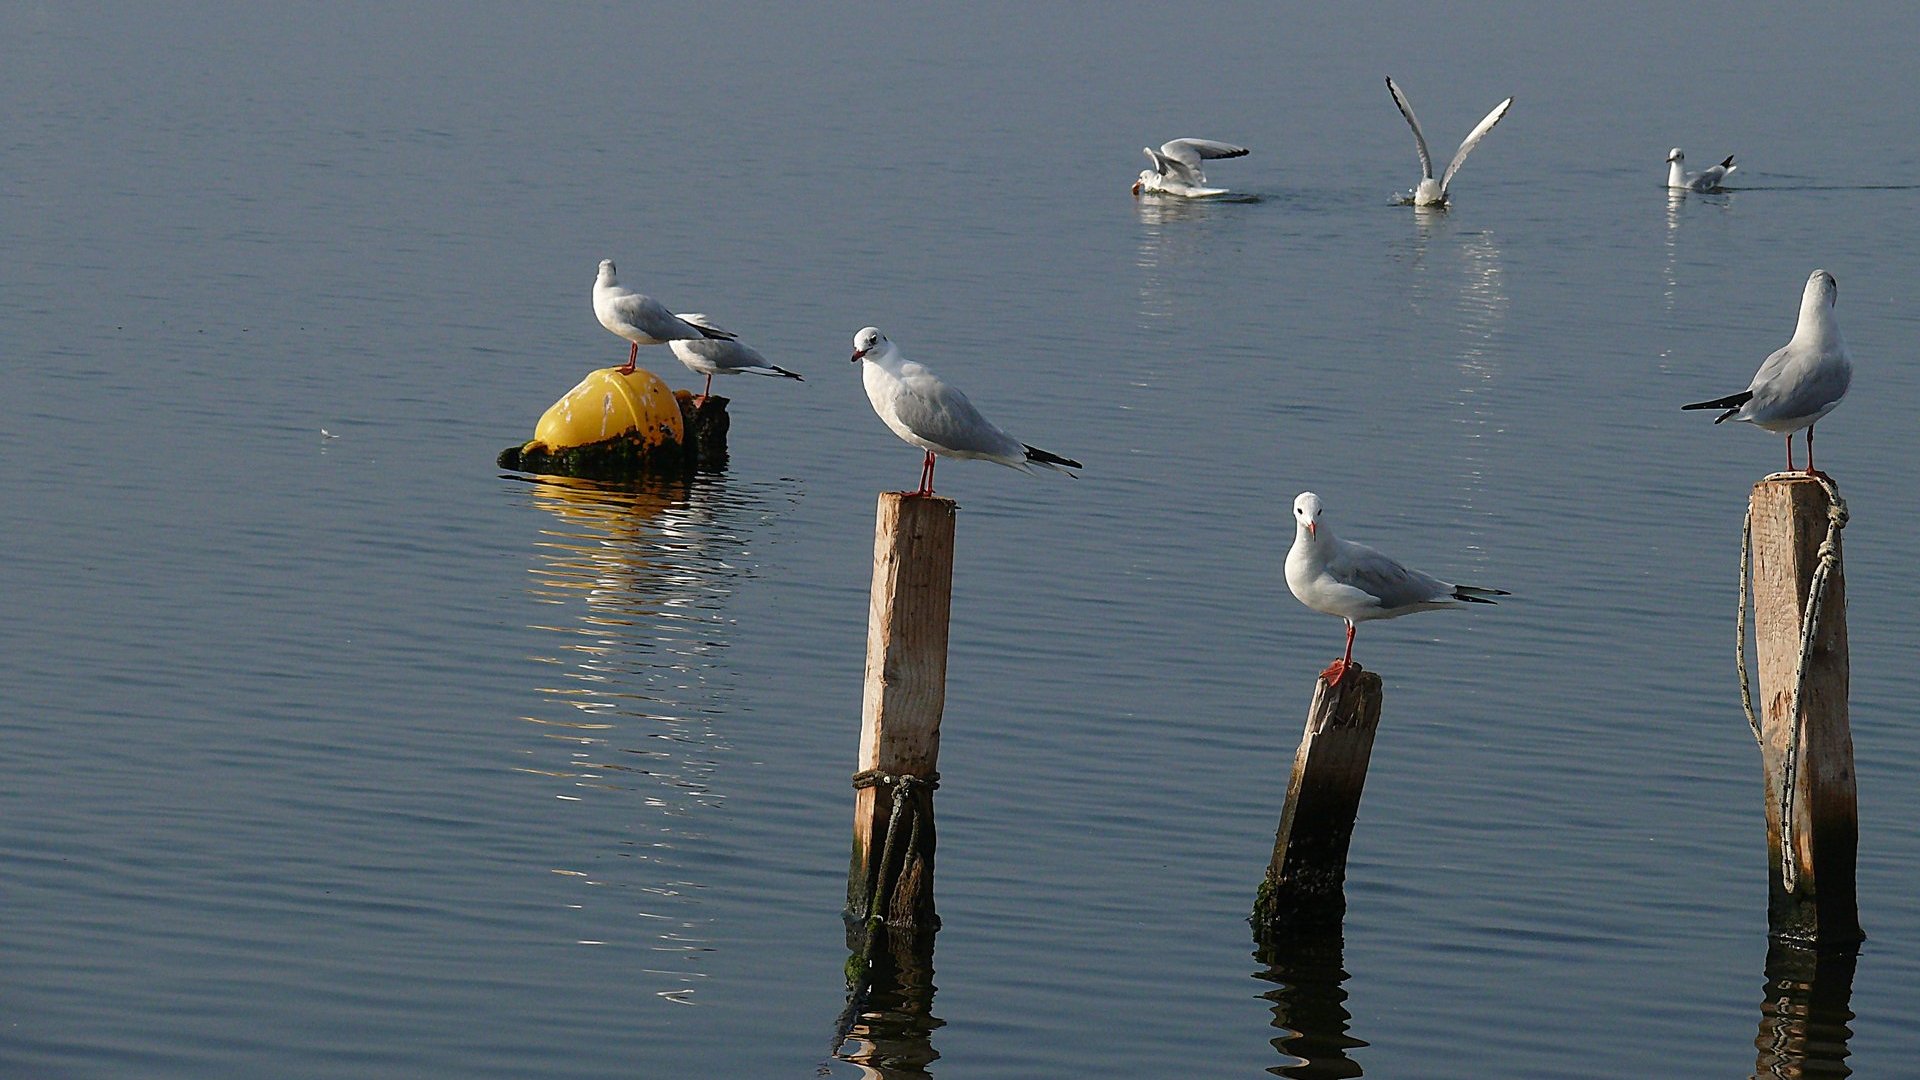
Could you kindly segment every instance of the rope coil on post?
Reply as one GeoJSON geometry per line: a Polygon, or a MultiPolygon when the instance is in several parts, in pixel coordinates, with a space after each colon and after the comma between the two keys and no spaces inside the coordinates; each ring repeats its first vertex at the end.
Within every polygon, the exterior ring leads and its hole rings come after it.
{"type": "MultiPolygon", "coordinates": [[[[1773,474],[1811,477],[1821,484],[1829,499],[1827,533],[1817,552],[1818,558],[1800,625],[1801,639],[1788,715],[1789,726],[1783,762],[1781,799],[1782,879],[1787,892],[1797,892],[1798,872],[1792,813],[1796,799],[1802,693],[1818,630],[1830,573],[1839,560],[1839,538],[1849,519],[1848,509],[1831,479],[1820,473],[1804,474],[1773,474]]],[[[1753,705],[1746,660],[1746,615],[1752,550],[1751,503],[1743,520],[1738,606],[1736,613],[1736,664],[1745,716],[1757,743],[1764,749],[1762,730],[1753,705]]]]}

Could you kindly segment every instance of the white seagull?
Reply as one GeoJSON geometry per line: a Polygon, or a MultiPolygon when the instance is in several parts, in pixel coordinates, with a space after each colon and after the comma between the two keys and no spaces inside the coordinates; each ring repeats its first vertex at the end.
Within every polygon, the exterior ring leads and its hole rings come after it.
{"type": "Polygon", "coordinates": [[[1034,465],[1065,471],[1084,467],[1080,463],[1022,443],[984,418],[962,392],[923,365],[907,359],[876,327],[868,326],[854,334],[852,362],[866,361],[862,370],[863,384],[875,412],[899,438],[926,451],[919,487],[913,495],[931,495],[936,456],[989,460],[1030,473],[1034,465]]]}
{"type": "Polygon", "coordinates": [[[1135,197],[1144,193],[1188,197],[1201,197],[1228,194],[1228,189],[1208,187],[1201,163],[1205,159],[1233,158],[1247,155],[1250,151],[1245,147],[1213,140],[1193,138],[1182,138],[1165,142],[1157,152],[1148,146],[1142,149],[1154,167],[1141,171],[1131,189],[1135,197]]]}
{"type": "Polygon", "coordinates": [[[1406,96],[1389,76],[1386,81],[1394,101],[1412,129],[1423,173],[1420,183],[1411,193],[1411,203],[1416,206],[1443,206],[1447,204],[1449,184],[1468,155],[1485,135],[1494,127],[1510,108],[1514,99],[1510,96],[1498,104],[1465,138],[1442,176],[1436,181],[1431,158],[1423,131],[1406,96]]]}
{"type": "Polygon", "coordinates": [[[600,261],[592,296],[595,314],[603,327],[632,343],[629,359],[619,370],[624,375],[634,371],[639,347],[643,345],[656,345],[675,340],[711,339],[732,340],[733,333],[710,326],[696,325],[671,312],[652,297],[618,286],[615,265],[611,258],[600,261]]]}
{"type": "Polygon", "coordinates": [[[1293,594],[1308,608],[1346,620],[1346,647],[1344,655],[1321,673],[1330,686],[1338,684],[1350,663],[1356,622],[1392,618],[1418,611],[1494,603],[1489,597],[1510,595],[1502,590],[1448,583],[1401,564],[1373,548],[1336,538],[1321,521],[1322,505],[1318,495],[1306,491],[1295,499],[1296,537],[1285,564],[1286,579],[1293,594]]]}
{"type": "MultiPolygon", "coordinates": [[[[801,375],[772,364],[756,350],[736,340],[703,337],[694,339],[673,339],[667,343],[676,357],[692,372],[706,376],[706,385],[695,401],[703,401],[711,394],[711,378],[717,374],[723,375],[749,373],[803,380],[801,375]]],[[[707,315],[699,313],[679,313],[676,317],[698,329],[710,332],[730,333],[715,325],[707,315]]]]}
{"type": "Polygon", "coordinates": [[[1720,190],[1723,181],[1737,169],[1734,155],[1730,155],[1717,165],[1697,173],[1685,173],[1684,168],[1684,155],[1681,148],[1675,147],[1670,150],[1667,160],[1669,167],[1666,187],[1672,189],[1704,193],[1720,190]]]}
{"type": "Polygon", "coordinates": [[[1852,365],[1833,310],[1837,299],[1837,281],[1825,269],[1816,269],[1809,277],[1803,293],[1796,329],[1791,340],[1764,360],[1747,389],[1725,397],[1684,405],[1683,409],[1724,409],[1715,424],[1731,419],[1751,423],[1760,428],[1786,436],[1788,471],[1793,471],[1792,435],[1803,428],[1807,431],[1807,474],[1814,474],[1813,446],[1814,424],[1838,405],[1851,385],[1852,365]]]}

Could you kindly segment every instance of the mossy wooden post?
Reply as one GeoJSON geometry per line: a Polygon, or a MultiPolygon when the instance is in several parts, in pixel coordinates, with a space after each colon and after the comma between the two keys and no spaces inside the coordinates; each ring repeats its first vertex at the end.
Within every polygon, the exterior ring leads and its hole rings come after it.
{"type": "Polygon", "coordinates": [[[892,931],[925,931],[938,927],[932,894],[935,842],[932,789],[936,786],[940,720],[943,712],[957,504],[947,498],[890,492],[879,496],[870,606],[853,844],[848,883],[849,944],[859,958],[868,955],[882,925],[892,931]]]}
{"type": "Polygon", "coordinates": [[[1296,930],[1322,931],[1341,922],[1345,909],[1343,889],[1347,854],[1383,702],[1382,679],[1352,663],[1337,686],[1329,687],[1324,676],[1317,681],[1303,737],[1297,750],[1269,866],[1251,918],[1257,939],[1265,946],[1296,930]]]}
{"type": "Polygon", "coordinates": [[[1863,939],[1856,906],[1855,867],[1858,838],[1855,774],[1848,714],[1849,669],[1844,578],[1837,531],[1831,568],[1800,695],[1801,722],[1795,739],[1793,700],[1802,647],[1802,624],[1821,548],[1829,533],[1829,498],[1821,483],[1811,477],[1773,476],[1755,485],[1750,497],[1750,534],[1753,552],[1754,599],[1770,878],[1769,921],[1772,938],[1820,947],[1847,946],[1863,939]],[[1796,881],[1788,882],[1783,871],[1783,840],[1791,835],[1796,881]],[[1782,821],[1783,791],[1791,769],[1794,786],[1790,822],[1782,821]]]}

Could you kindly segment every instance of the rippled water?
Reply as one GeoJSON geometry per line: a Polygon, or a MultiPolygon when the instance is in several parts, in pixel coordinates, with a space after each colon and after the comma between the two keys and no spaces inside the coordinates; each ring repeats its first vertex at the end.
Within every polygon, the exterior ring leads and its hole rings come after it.
{"type": "Polygon", "coordinates": [[[1919,250],[1908,8],[1546,11],[1497,5],[1276,14],[1265,8],[563,11],[480,6],[443,14],[232,9],[148,15],[18,6],[0,15],[0,161],[0,501],[9,516],[0,581],[1,1066],[29,1076],[386,1075],[1423,1076],[1792,1075],[1805,1065],[1897,1076],[1920,1051],[1913,724],[1914,341],[1919,250]],[[1846,544],[1866,946],[1855,966],[1768,958],[1758,756],[1741,720],[1729,657],[1738,524],[1747,485],[1779,463],[1779,440],[1677,412],[1678,403],[1735,390],[1785,336],[1812,267],[1833,270],[1858,377],[1820,446],[1854,509],[1846,544]],[[962,503],[942,774],[935,956],[849,1015],[842,919],[875,491],[911,482],[918,460],[873,419],[846,358],[851,332],[874,322],[1021,437],[1088,463],[1079,481],[948,462],[939,486],[962,503]],[[1386,707],[1350,860],[1344,939],[1258,960],[1246,927],[1314,675],[1341,643],[1338,623],[1299,608],[1280,579],[1294,493],[1321,493],[1339,530],[1437,572],[1514,591],[1499,608],[1364,626],[1357,656],[1387,677],[1386,707]],[[625,358],[586,300],[599,258],[643,290],[723,321],[807,382],[733,379],[728,470],[636,489],[500,474],[491,461],[586,370],[625,358]],[[1448,214],[1391,206],[1417,166],[1380,77],[1391,71],[1445,146],[1509,92],[1518,104],[1461,172],[1448,214]],[[1241,140],[1255,151],[1213,173],[1249,197],[1194,206],[1128,198],[1140,146],[1184,134],[1241,140]],[[1658,187],[1668,146],[1740,155],[1739,191],[1671,201],[1658,187]]]}

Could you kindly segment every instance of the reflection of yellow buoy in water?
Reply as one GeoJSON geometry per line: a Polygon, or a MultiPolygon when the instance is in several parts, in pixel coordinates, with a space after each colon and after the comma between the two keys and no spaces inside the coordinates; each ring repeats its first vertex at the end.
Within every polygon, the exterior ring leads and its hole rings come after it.
{"type": "Polygon", "coordinates": [[[531,472],[596,477],[612,477],[687,470],[702,462],[718,463],[724,460],[727,422],[724,399],[710,398],[696,410],[686,392],[672,392],[660,378],[642,368],[625,375],[614,368],[604,368],[591,372],[540,416],[532,441],[501,451],[499,466],[531,472]]]}

